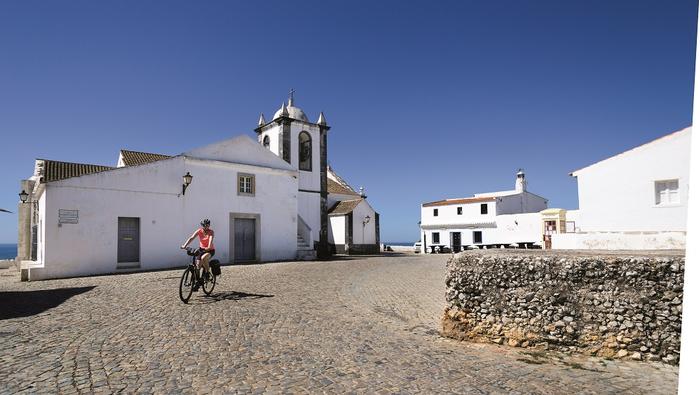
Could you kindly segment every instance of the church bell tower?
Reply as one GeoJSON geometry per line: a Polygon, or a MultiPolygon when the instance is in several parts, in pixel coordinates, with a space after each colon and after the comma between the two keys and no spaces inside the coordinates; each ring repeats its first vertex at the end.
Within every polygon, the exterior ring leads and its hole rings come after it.
{"type": "Polygon", "coordinates": [[[318,259],[329,256],[328,241],[327,174],[327,134],[330,128],[322,111],[316,123],[311,123],[301,108],[295,106],[294,97],[294,90],[290,90],[289,97],[274,114],[269,122],[265,119],[264,114],[259,115],[258,126],[255,130],[258,136],[259,143],[294,167],[299,173],[298,214],[302,221],[312,229],[318,259]],[[310,209],[318,206],[318,210],[310,209]]]}

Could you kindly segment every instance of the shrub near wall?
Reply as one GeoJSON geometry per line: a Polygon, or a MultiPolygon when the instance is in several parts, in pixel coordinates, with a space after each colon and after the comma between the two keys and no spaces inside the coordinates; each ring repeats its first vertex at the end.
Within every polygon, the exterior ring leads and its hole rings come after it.
{"type": "Polygon", "coordinates": [[[447,263],[446,286],[447,307],[443,319],[443,335],[459,339],[575,352],[611,358],[627,358],[639,360],[660,360],[676,365],[679,359],[683,276],[685,259],[681,253],[661,255],[654,253],[634,255],[554,252],[517,252],[493,251],[471,251],[457,255],[447,263]]]}

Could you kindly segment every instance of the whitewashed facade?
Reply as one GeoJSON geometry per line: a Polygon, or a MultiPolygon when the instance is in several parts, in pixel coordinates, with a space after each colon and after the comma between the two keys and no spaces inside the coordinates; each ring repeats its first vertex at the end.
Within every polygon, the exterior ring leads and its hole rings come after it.
{"type": "MultiPolygon", "coordinates": [[[[121,167],[96,173],[36,184],[31,197],[38,201],[37,222],[37,260],[22,262],[31,280],[129,271],[166,268],[188,259],[178,247],[197,228],[201,218],[209,218],[215,231],[216,258],[224,262],[233,262],[233,229],[236,218],[244,217],[257,218],[258,228],[254,261],[294,259],[297,251],[296,201],[297,179],[293,168],[265,150],[248,137],[243,136],[220,144],[227,147],[226,154],[210,157],[208,149],[136,166],[121,167]],[[139,240],[135,258],[121,263],[119,258],[120,218],[134,219],[139,228],[135,235],[139,240]],[[245,196],[238,193],[237,178],[239,174],[252,174],[255,179],[255,196],[245,196]],[[193,176],[192,183],[182,195],[182,176],[188,172],[193,176]],[[257,152],[257,160],[252,160],[251,152],[257,152]],[[65,221],[65,213],[72,217],[65,221]]],[[[43,176],[38,171],[34,178],[38,180],[43,176]]]]}
{"type": "Polygon", "coordinates": [[[575,222],[576,233],[556,234],[552,236],[552,248],[559,249],[669,249],[684,248],[688,200],[691,126],[573,172],[571,176],[576,177],[578,184],[579,210],[567,213],[567,221],[575,222]]]}
{"type": "MultiPolygon", "coordinates": [[[[328,128],[322,114],[317,124],[311,123],[291,100],[266,124],[262,117],[258,129],[259,142],[244,135],[171,156],[122,150],[115,167],[82,164],[37,159],[33,176],[22,182],[22,188],[29,194],[27,203],[20,203],[18,257],[22,264],[22,279],[43,279],[168,268],[186,264],[188,258],[179,248],[203,218],[209,218],[215,235],[216,258],[223,262],[295,260],[329,256],[333,249],[328,233],[329,226],[328,205],[344,199],[342,195],[328,197],[327,138],[328,128]],[[191,184],[185,188],[183,178],[187,174],[192,176],[191,184]],[[308,139],[300,146],[298,137],[304,133],[308,139]]],[[[378,244],[378,217],[362,197],[357,209],[372,213],[372,223],[365,233],[366,241],[378,244]]]]}
{"type": "Polygon", "coordinates": [[[421,233],[420,237],[423,247],[422,252],[431,252],[440,247],[449,247],[453,252],[466,248],[481,248],[514,245],[521,247],[531,247],[541,242],[541,225],[539,212],[547,207],[547,199],[528,191],[524,172],[519,171],[516,177],[515,190],[477,194],[470,198],[449,199],[421,204],[421,233]]]}

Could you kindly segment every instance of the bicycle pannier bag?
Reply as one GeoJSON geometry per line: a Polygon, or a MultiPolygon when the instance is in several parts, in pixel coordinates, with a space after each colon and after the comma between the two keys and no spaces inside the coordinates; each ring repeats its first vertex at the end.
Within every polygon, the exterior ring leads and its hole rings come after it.
{"type": "Polygon", "coordinates": [[[217,260],[211,260],[209,263],[211,272],[214,276],[218,276],[221,275],[221,269],[220,262],[217,260]]]}

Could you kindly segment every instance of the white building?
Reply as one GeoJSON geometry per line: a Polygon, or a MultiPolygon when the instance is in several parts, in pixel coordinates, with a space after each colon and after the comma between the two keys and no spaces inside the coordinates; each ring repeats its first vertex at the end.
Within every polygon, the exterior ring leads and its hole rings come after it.
{"type": "Polygon", "coordinates": [[[567,222],[575,223],[575,233],[552,234],[552,248],[559,249],[669,249],[684,248],[687,216],[691,126],[573,172],[569,175],[576,177],[578,184],[579,210],[565,212],[567,222]]]}
{"type": "MultiPolygon", "coordinates": [[[[379,247],[378,217],[361,196],[344,199],[327,188],[340,177],[327,175],[327,133],[329,129],[322,113],[317,123],[311,123],[291,99],[266,123],[261,115],[258,129],[259,143],[243,135],[172,156],[121,150],[116,167],[93,165],[37,159],[33,176],[21,183],[28,196],[27,202],[19,205],[18,259],[22,261],[22,278],[40,279],[176,267],[188,260],[178,246],[197,228],[201,218],[209,218],[215,231],[216,258],[225,262],[294,260],[328,256],[337,241],[329,241],[329,206],[343,200],[362,200],[346,213],[352,218],[371,214],[371,220],[364,226],[373,229],[365,234],[364,244],[379,247]],[[185,186],[184,175],[191,175],[191,185],[185,186]]],[[[331,235],[331,239],[349,240],[345,232],[331,235]]],[[[350,245],[356,240],[350,233],[350,245]]]]}
{"type": "Polygon", "coordinates": [[[363,191],[357,193],[339,176],[329,168],[328,177],[328,201],[331,232],[329,240],[333,253],[361,254],[378,253],[380,236],[379,225],[379,216],[369,204],[363,191]]]}
{"type": "Polygon", "coordinates": [[[437,247],[450,247],[454,252],[466,248],[483,248],[516,244],[521,247],[529,247],[541,241],[541,224],[539,212],[547,207],[547,199],[528,191],[524,172],[520,170],[516,175],[515,190],[477,194],[470,198],[448,199],[421,204],[421,238],[424,252],[431,252],[437,247]]]}

